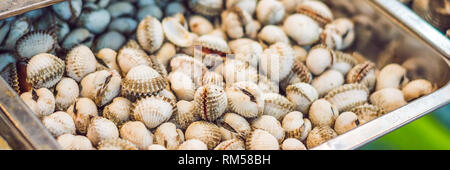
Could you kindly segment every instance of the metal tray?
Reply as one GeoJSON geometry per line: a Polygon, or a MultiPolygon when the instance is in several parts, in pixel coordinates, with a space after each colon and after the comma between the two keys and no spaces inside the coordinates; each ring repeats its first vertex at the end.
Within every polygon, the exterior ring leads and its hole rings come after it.
{"type": "MultiPolygon", "coordinates": [[[[365,47],[356,42],[352,48],[357,50],[362,55],[374,61],[380,67],[392,62],[399,63],[408,63],[408,75],[410,79],[421,78],[427,79],[438,85],[438,90],[428,95],[415,100],[396,110],[358,127],[327,142],[312,149],[355,149],[388,133],[440,107],[450,103],[450,61],[450,43],[448,39],[409,9],[397,1],[389,0],[354,0],[354,4],[363,6],[359,11],[370,11],[374,12],[371,17],[375,17],[387,27],[378,31],[368,41],[365,47]]],[[[0,78],[0,134],[13,149],[60,149],[58,144],[37,118],[12,89],[8,86],[4,80],[0,78]]],[[[27,7],[23,6],[19,9],[9,8],[6,12],[2,5],[4,1],[0,1],[0,18],[16,15],[32,9],[37,9],[62,0],[30,0],[42,5],[31,4],[27,7]]],[[[14,0],[6,0],[6,2],[19,2],[14,0]]],[[[334,0],[327,0],[328,4],[334,0]]]]}

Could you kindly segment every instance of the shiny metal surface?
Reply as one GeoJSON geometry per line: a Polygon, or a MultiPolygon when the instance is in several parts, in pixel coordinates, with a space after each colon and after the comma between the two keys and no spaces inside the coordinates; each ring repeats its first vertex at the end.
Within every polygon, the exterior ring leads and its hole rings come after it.
{"type": "Polygon", "coordinates": [[[17,15],[36,9],[42,8],[59,2],[64,1],[65,0],[0,0],[0,19],[2,19],[17,15]]]}

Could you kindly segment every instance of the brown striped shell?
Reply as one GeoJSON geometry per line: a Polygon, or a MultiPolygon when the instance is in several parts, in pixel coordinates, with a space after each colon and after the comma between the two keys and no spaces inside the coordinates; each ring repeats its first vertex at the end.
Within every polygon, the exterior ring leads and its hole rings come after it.
{"type": "Polygon", "coordinates": [[[200,120],[200,116],[195,112],[195,106],[194,101],[190,101],[180,100],[177,103],[177,112],[175,115],[175,120],[177,124],[181,129],[185,129],[192,123],[196,121],[200,120]]]}
{"type": "Polygon", "coordinates": [[[356,65],[348,72],[347,77],[346,79],[347,83],[360,83],[364,85],[371,91],[375,88],[376,78],[376,71],[375,64],[369,61],[366,61],[366,62],[356,65]]]}
{"type": "Polygon", "coordinates": [[[246,149],[249,150],[279,150],[279,144],[276,138],[268,132],[260,129],[255,129],[246,139],[246,149]]]}
{"type": "Polygon", "coordinates": [[[366,86],[365,86],[361,84],[346,84],[341,86],[330,91],[325,97],[325,99],[335,106],[336,106],[340,113],[341,112],[348,111],[354,107],[367,103],[368,98],[369,94],[369,91],[366,86]]]}
{"type": "Polygon", "coordinates": [[[274,117],[279,120],[282,120],[284,116],[295,109],[294,104],[290,102],[287,98],[277,93],[266,93],[263,95],[264,101],[264,108],[263,115],[269,115],[274,117]]]}
{"type": "Polygon", "coordinates": [[[132,116],[134,120],[141,121],[147,126],[145,127],[152,129],[169,120],[169,119],[176,110],[176,104],[171,100],[164,97],[158,96],[150,96],[152,97],[147,97],[137,100],[133,105],[132,112],[132,116]]]}
{"type": "MultiPolygon", "coordinates": [[[[243,117],[235,113],[226,113],[220,120],[219,118],[218,124],[221,128],[221,130],[223,130],[222,127],[223,128],[234,134],[231,136],[240,137],[244,139],[245,139],[251,131],[252,130],[248,121],[243,117]]],[[[222,134],[222,139],[225,139],[223,135],[222,134]]]]}
{"type": "Polygon", "coordinates": [[[98,116],[98,111],[96,106],[94,102],[88,98],[78,98],[73,105],[72,105],[68,108],[66,112],[70,115],[71,115],[75,123],[76,129],[77,129],[77,133],[82,134],[86,134],[89,125],[91,121],[91,118],[98,116]]]}
{"type": "Polygon", "coordinates": [[[294,138],[288,138],[286,139],[285,139],[281,145],[281,149],[284,150],[307,150],[306,146],[299,140],[294,138]]]}
{"type": "Polygon", "coordinates": [[[245,146],[244,143],[241,139],[235,138],[233,139],[227,140],[222,142],[213,149],[215,150],[245,150],[245,146]]]}
{"type": "Polygon", "coordinates": [[[232,112],[236,113],[246,118],[254,118],[262,115],[264,108],[264,101],[262,92],[256,84],[246,81],[248,82],[238,82],[231,86],[226,88],[226,93],[228,100],[228,110],[232,112]]]}
{"type": "Polygon", "coordinates": [[[362,105],[352,108],[354,109],[349,110],[354,113],[358,116],[358,121],[359,119],[360,124],[364,124],[386,113],[385,112],[382,108],[381,108],[377,106],[369,104],[365,104],[363,105],[362,105]]]}
{"type": "Polygon", "coordinates": [[[131,105],[131,101],[125,98],[121,97],[117,97],[113,99],[114,100],[110,104],[105,106],[103,110],[103,117],[107,118],[113,122],[118,126],[119,126],[131,119],[130,118],[131,112],[130,114],[131,105]]]}
{"type": "Polygon", "coordinates": [[[136,32],[137,36],[137,39],[139,43],[142,47],[145,50],[150,53],[152,53],[156,51],[161,47],[164,40],[164,35],[162,26],[159,20],[149,15],[148,14],[139,24],[136,32]]]}
{"type": "Polygon", "coordinates": [[[188,4],[189,8],[190,8],[197,13],[201,14],[205,16],[214,16],[219,15],[223,8],[223,1],[221,0],[188,0],[188,4]]]}
{"type": "Polygon", "coordinates": [[[294,63],[290,73],[289,74],[284,80],[280,82],[280,85],[283,90],[285,90],[287,86],[301,82],[306,83],[311,83],[311,82],[313,78],[311,73],[307,67],[307,66],[302,63],[302,62],[295,60],[294,59],[294,63]]]}
{"type": "Polygon", "coordinates": [[[297,6],[297,12],[308,16],[312,18],[322,25],[322,26],[332,21],[333,19],[333,15],[331,11],[325,3],[321,1],[317,0],[312,0],[310,1],[304,1],[297,6]]]}
{"type": "Polygon", "coordinates": [[[153,95],[157,93],[166,87],[167,83],[165,79],[156,71],[150,67],[146,65],[141,65],[133,68],[128,72],[126,77],[122,80],[122,95],[125,96],[131,100],[142,97],[153,95]]]}
{"type": "Polygon", "coordinates": [[[135,145],[128,141],[124,139],[118,138],[114,139],[109,139],[103,140],[100,142],[98,146],[98,150],[136,150],[138,149],[135,145]]]}
{"type": "Polygon", "coordinates": [[[204,121],[198,121],[193,123],[187,128],[185,132],[185,136],[186,140],[195,139],[197,139],[201,141],[207,145],[208,149],[212,149],[216,147],[220,142],[221,138],[221,134],[218,126],[212,123],[211,123],[204,121]]]}
{"type": "Polygon", "coordinates": [[[303,114],[301,112],[296,111],[292,112],[291,112],[284,117],[282,121],[282,126],[286,133],[286,138],[293,138],[298,139],[302,141],[305,140],[308,134],[311,129],[312,128],[311,123],[308,118],[303,118],[303,114]]]}
{"type": "Polygon", "coordinates": [[[195,94],[194,101],[197,115],[198,113],[202,119],[211,122],[215,120],[223,114],[227,108],[227,97],[223,88],[222,87],[210,84],[211,85],[206,85],[199,88],[197,90],[195,94]]]}
{"type": "Polygon", "coordinates": [[[310,149],[323,143],[337,136],[337,134],[333,129],[328,126],[316,126],[318,127],[314,127],[309,134],[306,141],[307,148],[310,149]]]}
{"type": "Polygon", "coordinates": [[[347,53],[339,51],[335,51],[336,56],[336,60],[332,66],[331,69],[334,69],[340,72],[344,75],[346,75],[354,66],[358,64],[358,61],[354,58],[352,54],[347,53]]]}
{"type": "Polygon", "coordinates": [[[294,104],[295,108],[295,110],[302,112],[303,114],[307,114],[309,110],[309,108],[312,102],[313,102],[319,98],[319,96],[315,88],[312,86],[306,83],[297,83],[292,85],[291,85],[286,88],[286,97],[294,104]]]}
{"type": "Polygon", "coordinates": [[[79,45],[70,50],[66,57],[66,74],[78,82],[85,76],[90,73],[95,72],[96,68],[97,61],[94,54],[93,53],[90,49],[90,48],[84,45],[79,45]]]}
{"type": "Polygon", "coordinates": [[[36,89],[44,87],[45,88],[50,88],[57,84],[63,75],[65,66],[64,61],[55,56],[51,54],[45,53],[41,53],[31,58],[26,67],[26,81],[36,89]]]}

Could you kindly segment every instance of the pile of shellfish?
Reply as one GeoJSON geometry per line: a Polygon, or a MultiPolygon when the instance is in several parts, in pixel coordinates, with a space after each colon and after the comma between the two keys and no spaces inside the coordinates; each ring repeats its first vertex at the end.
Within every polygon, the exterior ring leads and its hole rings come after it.
{"type": "Polygon", "coordinates": [[[315,0],[176,0],[69,0],[52,6],[0,21],[0,45],[2,65],[2,76],[18,93],[23,101],[56,139],[63,149],[74,150],[104,149],[181,150],[301,150],[310,149],[406,104],[410,101],[433,92],[437,86],[425,79],[409,80],[406,69],[401,65],[393,63],[380,67],[352,49],[361,34],[354,19],[337,15],[326,2],[315,0]]]}

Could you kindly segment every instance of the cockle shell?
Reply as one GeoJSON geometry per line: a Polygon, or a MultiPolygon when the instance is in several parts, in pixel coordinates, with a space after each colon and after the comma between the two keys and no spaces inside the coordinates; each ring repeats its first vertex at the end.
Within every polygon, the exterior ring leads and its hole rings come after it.
{"type": "Polygon", "coordinates": [[[176,46],[169,42],[165,42],[162,46],[158,51],[156,55],[156,58],[167,68],[169,68],[169,62],[176,53],[176,46]]]}
{"type": "Polygon", "coordinates": [[[204,64],[200,61],[195,58],[189,56],[185,54],[176,54],[170,62],[170,65],[172,72],[176,71],[180,71],[191,77],[197,88],[201,85],[202,77],[203,73],[207,71],[208,70],[204,64]]]}
{"type": "Polygon", "coordinates": [[[144,49],[148,52],[152,53],[159,49],[161,46],[163,42],[164,38],[164,34],[162,26],[160,22],[155,18],[151,16],[146,16],[139,24],[136,32],[139,43],[142,47],[144,49]]]}
{"type": "Polygon", "coordinates": [[[213,31],[213,29],[214,29],[212,24],[210,21],[203,17],[198,15],[194,15],[189,18],[189,27],[192,32],[197,34],[201,36],[209,33],[213,31]]]}
{"type": "Polygon", "coordinates": [[[186,140],[195,139],[201,140],[203,142],[207,145],[208,149],[212,149],[218,145],[220,143],[221,139],[221,134],[218,126],[212,123],[211,123],[204,121],[197,121],[188,126],[188,127],[185,132],[185,136],[186,140]]]}
{"type": "Polygon", "coordinates": [[[164,146],[156,144],[153,144],[151,145],[147,148],[145,149],[150,150],[167,150],[164,146]]]}
{"type": "Polygon", "coordinates": [[[338,109],[332,104],[331,103],[324,99],[320,99],[315,101],[311,104],[309,114],[309,118],[311,122],[314,127],[319,126],[333,126],[336,118],[338,117],[339,113],[338,109]]]}
{"type": "Polygon", "coordinates": [[[297,7],[297,12],[308,16],[312,18],[322,25],[324,25],[332,21],[333,20],[333,16],[332,12],[324,2],[317,0],[310,0],[306,1],[302,1],[297,7]]]}
{"type": "Polygon", "coordinates": [[[316,89],[319,95],[319,96],[323,96],[327,94],[330,91],[344,84],[344,79],[343,75],[339,72],[331,69],[331,70],[326,71],[318,77],[314,78],[312,82],[312,86],[316,89]]]}
{"type": "Polygon", "coordinates": [[[215,72],[209,71],[208,71],[204,73],[202,81],[202,85],[208,85],[210,84],[218,86],[224,88],[225,86],[224,80],[222,75],[215,72]]]}
{"type": "Polygon", "coordinates": [[[246,139],[246,149],[251,150],[279,150],[279,144],[276,138],[268,132],[260,129],[255,129],[246,139]]]}
{"type": "Polygon", "coordinates": [[[227,97],[223,88],[220,86],[210,84],[208,85],[202,86],[199,88],[197,90],[194,97],[194,101],[196,110],[196,113],[199,114],[202,119],[211,122],[215,120],[223,114],[227,108],[227,97]]]}
{"type": "Polygon", "coordinates": [[[360,83],[364,85],[371,91],[375,88],[376,78],[376,71],[375,64],[369,61],[366,61],[366,62],[359,64],[355,66],[348,72],[347,77],[347,83],[360,83]]]}
{"type": "Polygon", "coordinates": [[[355,113],[358,117],[360,124],[364,124],[384,114],[385,113],[383,109],[377,106],[368,104],[364,104],[353,108],[352,110],[351,108],[351,112],[355,113]]]}
{"type": "Polygon", "coordinates": [[[182,100],[191,101],[194,99],[195,89],[195,85],[191,77],[180,71],[174,71],[169,74],[168,78],[171,85],[171,88],[179,100],[182,100]]]}
{"type": "Polygon", "coordinates": [[[258,34],[258,38],[260,41],[262,43],[267,46],[269,46],[277,42],[282,42],[286,44],[289,44],[289,38],[281,27],[274,25],[266,25],[266,26],[262,28],[262,29],[258,34]]]}
{"type": "Polygon", "coordinates": [[[403,96],[403,92],[398,89],[394,88],[384,88],[380,90],[378,90],[370,95],[370,101],[372,104],[382,108],[388,113],[402,106],[407,104],[403,96]]]}
{"type": "MultiPolygon", "coordinates": [[[[226,113],[223,117],[223,118],[218,121],[220,123],[218,123],[222,130],[222,128],[223,128],[231,132],[231,133],[235,133],[236,138],[237,137],[240,137],[244,139],[246,138],[249,133],[250,135],[251,130],[252,130],[248,121],[243,117],[235,113],[226,113]]],[[[222,139],[224,139],[223,136],[222,139]]]]}
{"type": "Polygon", "coordinates": [[[265,25],[274,24],[272,25],[277,24],[283,20],[285,13],[285,9],[282,3],[276,0],[262,0],[260,1],[259,1],[256,7],[256,16],[259,21],[263,24],[265,25]]]}
{"type": "Polygon", "coordinates": [[[253,118],[262,115],[264,108],[264,101],[262,92],[256,84],[248,81],[244,81],[242,82],[238,82],[231,86],[226,88],[226,93],[228,100],[228,110],[232,112],[236,113],[246,118],[253,118]]]}
{"type": "Polygon", "coordinates": [[[162,27],[164,31],[164,33],[167,39],[174,44],[180,47],[188,47],[192,45],[194,40],[194,38],[189,32],[183,25],[184,20],[184,16],[180,14],[179,13],[178,17],[167,17],[163,19],[162,23],[162,27]]]}
{"type": "Polygon", "coordinates": [[[308,53],[306,49],[298,45],[293,45],[293,47],[292,47],[294,51],[295,60],[301,62],[301,63],[305,63],[307,58],[307,53],[308,53]]]}
{"type": "Polygon", "coordinates": [[[398,64],[392,63],[394,64],[389,64],[383,67],[379,73],[377,77],[376,84],[376,91],[378,91],[385,88],[399,88],[409,82],[408,78],[406,76],[407,70],[398,64]]]}
{"type": "Polygon", "coordinates": [[[336,56],[335,52],[331,49],[321,44],[318,45],[314,46],[309,52],[307,57],[306,64],[310,71],[315,75],[320,75],[329,67],[333,66],[333,65],[336,60],[336,56]]]}
{"type": "Polygon", "coordinates": [[[95,75],[90,75],[85,77],[82,81],[81,86],[82,88],[81,93],[83,97],[87,97],[93,100],[100,107],[112,101],[120,92],[120,88],[121,78],[118,72],[114,70],[103,70],[92,73],[90,73],[95,75]]]}
{"type": "Polygon", "coordinates": [[[176,128],[175,124],[166,122],[160,125],[156,130],[154,134],[155,139],[155,143],[163,146],[169,150],[174,150],[178,148],[178,146],[184,142],[184,136],[183,132],[179,129],[176,128]]]}
{"type": "Polygon", "coordinates": [[[193,122],[200,120],[200,119],[199,115],[195,112],[195,106],[193,101],[189,102],[190,101],[180,100],[177,103],[177,112],[175,115],[175,120],[178,126],[180,126],[181,129],[185,129],[193,122]]]}
{"type": "Polygon", "coordinates": [[[294,61],[291,71],[287,77],[283,80],[280,83],[281,89],[285,90],[287,86],[298,83],[302,82],[305,83],[311,83],[313,77],[307,66],[302,63],[302,62],[295,60],[294,61]]]}
{"type": "Polygon", "coordinates": [[[273,81],[278,82],[286,78],[291,71],[294,61],[294,52],[290,45],[282,42],[277,42],[269,47],[268,49],[264,50],[263,54],[260,57],[259,65],[261,70],[265,73],[267,77],[273,81]]]}
{"type": "Polygon", "coordinates": [[[117,52],[109,48],[103,48],[96,54],[97,58],[98,58],[104,62],[110,69],[113,69],[119,72],[121,71],[117,62],[117,52]]]}
{"type": "Polygon", "coordinates": [[[227,59],[224,63],[218,66],[215,70],[215,72],[221,74],[226,82],[226,86],[230,86],[237,82],[246,81],[248,81],[256,83],[257,81],[258,70],[247,63],[245,63],[239,60],[227,59]]]}
{"type": "Polygon", "coordinates": [[[78,82],[85,76],[90,73],[94,72],[96,69],[96,65],[97,61],[94,54],[93,53],[87,46],[83,45],[79,45],[74,48],[70,50],[66,57],[66,74],[78,82]]]}
{"type": "Polygon", "coordinates": [[[58,144],[65,150],[93,150],[95,149],[92,145],[90,141],[87,137],[79,135],[66,134],[59,136],[57,139],[58,144]]]}
{"type": "Polygon", "coordinates": [[[119,137],[119,132],[117,128],[114,123],[107,119],[102,117],[96,117],[92,119],[91,118],[91,122],[88,128],[86,136],[88,137],[91,142],[95,145],[99,144],[99,142],[110,139],[118,139],[119,137]]]}
{"type": "Polygon", "coordinates": [[[236,10],[226,10],[221,13],[221,17],[223,24],[221,25],[223,30],[226,32],[228,36],[232,39],[240,38],[244,36],[244,29],[243,25],[244,25],[243,21],[240,17],[236,10]]]}
{"type": "Polygon", "coordinates": [[[203,56],[207,54],[216,54],[222,57],[226,57],[223,55],[229,54],[231,51],[226,41],[218,37],[209,35],[203,35],[196,39],[194,43],[194,46],[200,46],[202,51],[202,54],[203,56]]]}
{"type": "Polygon", "coordinates": [[[165,88],[167,84],[166,80],[156,71],[150,67],[146,65],[140,65],[133,68],[128,72],[126,77],[122,80],[122,95],[128,98],[133,100],[140,97],[148,96],[153,95],[165,88]]]}
{"type": "Polygon", "coordinates": [[[41,117],[49,115],[53,113],[55,108],[55,99],[52,92],[48,89],[44,88],[41,88],[36,90],[32,89],[31,91],[27,92],[21,94],[20,97],[24,102],[36,115],[36,116],[41,117]]]}
{"type": "Polygon", "coordinates": [[[138,148],[142,150],[143,150],[149,147],[153,142],[153,135],[146,127],[142,122],[136,121],[129,121],[121,126],[120,131],[120,137],[123,139],[127,140],[132,143],[138,148]]]}
{"type": "Polygon", "coordinates": [[[348,111],[354,107],[367,103],[368,98],[369,94],[369,91],[366,86],[365,86],[361,84],[345,84],[330,91],[324,98],[336,107],[339,111],[340,112],[348,111]]]}
{"type": "Polygon", "coordinates": [[[35,88],[50,88],[57,84],[62,77],[64,72],[64,65],[65,67],[64,61],[55,56],[51,54],[45,53],[41,53],[31,58],[27,65],[26,72],[27,72],[26,81],[35,88]]]}
{"type": "Polygon", "coordinates": [[[15,50],[18,56],[22,59],[23,59],[27,60],[36,55],[42,53],[52,53],[54,50],[56,46],[57,42],[57,38],[55,34],[50,32],[44,31],[33,31],[26,34],[19,39],[16,43],[15,50]]]}
{"type": "Polygon", "coordinates": [[[98,111],[96,106],[94,102],[88,98],[78,98],[73,105],[72,105],[68,108],[66,112],[70,115],[71,115],[75,123],[76,128],[78,133],[82,134],[86,134],[89,125],[91,120],[91,118],[98,116],[98,111]]]}
{"type": "Polygon", "coordinates": [[[433,92],[436,88],[436,87],[432,85],[432,83],[427,80],[421,79],[416,79],[418,80],[414,80],[405,85],[402,90],[403,95],[406,101],[410,101],[419,97],[424,96],[428,94],[433,92]]]}
{"type": "Polygon", "coordinates": [[[337,136],[337,134],[333,129],[328,126],[317,126],[312,129],[307,138],[306,141],[307,148],[310,149],[323,143],[337,136]]]}
{"type": "Polygon", "coordinates": [[[267,115],[262,115],[262,116],[256,119],[251,122],[251,127],[254,129],[259,129],[264,130],[268,132],[275,137],[278,141],[280,143],[284,140],[285,134],[285,132],[281,125],[281,124],[275,117],[267,115]]]}
{"type": "Polygon", "coordinates": [[[158,96],[150,96],[152,97],[147,97],[140,99],[133,104],[132,113],[134,120],[141,121],[145,124],[147,128],[154,128],[161,124],[169,119],[176,110],[176,104],[171,100],[164,97],[158,96]]]}
{"type": "Polygon", "coordinates": [[[239,9],[244,10],[251,15],[253,15],[256,9],[257,4],[257,0],[226,0],[226,8],[229,9],[234,7],[241,8],[239,9]]]}
{"type": "Polygon", "coordinates": [[[238,39],[230,41],[229,42],[228,44],[234,55],[234,58],[243,62],[247,62],[252,66],[256,68],[258,65],[258,59],[260,55],[261,55],[263,51],[263,47],[257,42],[253,40],[245,38],[240,38],[242,39],[238,39]]]}
{"type": "Polygon", "coordinates": [[[303,114],[302,113],[297,111],[294,111],[289,113],[283,118],[282,122],[282,126],[286,133],[286,138],[294,138],[303,141],[305,140],[312,127],[311,123],[308,118],[303,118],[303,114]]]}
{"type": "Polygon", "coordinates": [[[354,58],[352,54],[346,53],[339,51],[335,51],[336,56],[336,60],[331,67],[331,68],[340,72],[344,75],[345,75],[349,76],[347,74],[354,66],[358,64],[358,61],[354,58]]]}
{"type": "Polygon", "coordinates": [[[297,42],[297,44],[302,46],[305,45],[311,45],[318,41],[320,38],[321,31],[322,31],[318,23],[309,17],[305,15],[301,14],[294,14],[287,17],[284,21],[283,28],[286,34],[291,38],[297,42]]]}
{"type": "Polygon", "coordinates": [[[286,88],[286,95],[288,99],[289,100],[293,103],[296,109],[295,110],[299,111],[305,114],[307,114],[309,110],[309,108],[312,102],[313,102],[319,98],[319,96],[315,88],[312,86],[306,83],[297,83],[292,85],[291,85],[286,88]]]}
{"type": "Polygon", "coordinates": [[[213,149],[215,150],[245,150],[245,146],[244,143],[241,139],[235,138],[233,139],[227,140],[222,142],[213,149]]]}
{"type": "Polygon", "coordinates": [[[58,137],[64,134],[75,134],[75,130],[76,130],[74,122],[71,116],[64,112],[60,111],[54,113],[47,116],[43,117],[42,121],[43,125],[47,128],[54,137],[58,137]]]}
{"type": "Polygon", "coordinates": [[[131,107],[131,103],[128,99],[121,97],[117,97],[113,99],[112,103],[104,107],[103,112],[103,117],[104,117],[110,120],[118,126],[119,126],[128,121],[130,118],[131,113],[130,112],[131,107]]]}
{"type": "Polygon", "coordinates": [[[117,63],[124,76],[133,68],[140,65],[151,65],[151,61],[150,61],[148,56],[147,55],[143,50],[135,48],[129,47],[125,47],[121,49],[120,49],[117,56],[117,63]]]}
{"type": "Polygon", "coordinates": [[[206,144],[200,140],[196,139],[189,139],[191,140],[187,140],[180,145],[179,146],[177,149],[178,150],[208,150],[208,148],[206,144]]]}
{"type": "Polygon", "coordinates": [[[336,120],[334,127],[334,129],[339,135],[344,133],[352,129],[357,127],[359,124],[360,123],[356,114],[352,112],[343,112],[345,113],[341,113],[336,120]]]}
{"type": "Polygon", "coordinates": [[[264,75],[260,74],[252,76],[257,77],[257,83],[258,87],[262,90],[263,93],[278,93],[279,91],[279,85],[275,82],[269,79],[264,75]]]}
{"type": "Polygon", "coordinates": [[[294,111],[295,107],[294,104],[290,102],[287,98],[277,93],[265,93],[264,95],[263,93],[264,103],[264,108],[263,115],[267,115],[272,116],[279,120],[282,120],[285,115],[292,111],[294,111]]]}
{"type": "Polygon", "coordinates": [[[138,149],[135,145],[128,141],[124,139],[118,138],[114,138],[116,139],[106,139],[99,142],[98,146],[98,150],[136,150],[138,149]]]}
{"type": "Polygon", "coordinates": [[[281,149],[284,150],[307,150],[306,146],[299,140],[294,138],[288,138],[286,139],[285,139],[281,145],[281,149]]]}
{"type": "Polygon", "coordinates": [[[323,31],[321,36],[322,42],[332,49],[343,50],[349,47],[353,42],[355,38],[355,33],[354,26],[353,22],[349,19],[345,18],[340,18],[331,22],[330,24],[326,25],[324,31],[323,31]]]}
{"type": "Polygon", "coordinates": [[[197,13],[207,16],[214,16],[220,14],[220,11],[222,11],[223,5],[223,0],[188,0],[188,7],[197,13]]]}

